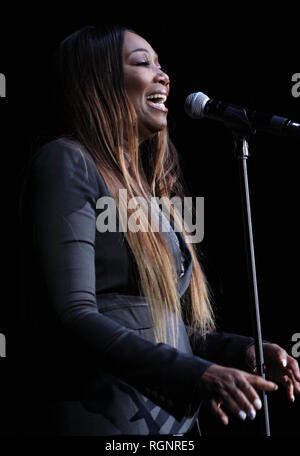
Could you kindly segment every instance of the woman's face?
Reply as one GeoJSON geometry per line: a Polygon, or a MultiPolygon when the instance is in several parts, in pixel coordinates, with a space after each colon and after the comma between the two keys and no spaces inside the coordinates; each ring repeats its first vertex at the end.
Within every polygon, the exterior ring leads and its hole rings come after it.
{"type": "Polygon", "coordinates": [[[167,126],[167,114],[168,110],[164,104],[167,98],[169,91],[169,77],[161,69],[158,61],[158,57],[148,42],[138,35],[127,30],[124,37],[123,54],[123,62],[125,85],[126,92],[132,103],[137,114],[139,135],[140,142],[142,142],[167,126]]]}

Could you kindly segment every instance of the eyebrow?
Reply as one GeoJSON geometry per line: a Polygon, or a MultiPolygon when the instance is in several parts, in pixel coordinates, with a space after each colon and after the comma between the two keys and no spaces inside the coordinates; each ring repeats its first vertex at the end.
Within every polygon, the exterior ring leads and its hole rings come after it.
{"type": "MultiPolygon", "coordinates": [[[[127,57],[129,57],[132,53],[142,51],[147,52],[148,54],[150,53],[149,50],[148,50],[144,48],[138,48],[134,50],[129,53],[127,57]]],[[[155,58],[159,59],[158,58],[158,55],[156,54],[154,54],[155,58]]]]}

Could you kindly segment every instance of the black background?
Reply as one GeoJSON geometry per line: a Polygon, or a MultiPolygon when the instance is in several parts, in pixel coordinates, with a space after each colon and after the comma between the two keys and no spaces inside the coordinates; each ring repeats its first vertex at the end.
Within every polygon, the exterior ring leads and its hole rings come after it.
{"type": "MultiPolygon", "coordinates": [[[[203,264],[213,291],[219,330],[251,335],[250,307],[237,160],[233,151],[233,141],[229,131],[217,123],[206,120],[196,121],[188,118],[183,109],[184,100],[189,93],[201,90],[209,96],[264,112],[269,112],[288,117],[296,121],[300,120],[300,99],[292,96],[292,75],[300,70],[296,33],[292,18],[296,12],[290,11],[276,20],[258,10],[249,12],[246,5],[238,16],[215,9],[207,15],[204,11],[196,13],[191,6],[174,5],[166,12],[158,5],[143,5],[143,11],[107,13],[101,8],[85,13],[81,10],[62,13],[46,7],[32,14],[19,11],[14,16],[4,14],[1,32],[0,72],[5,74],[7,82],[7,97],[0,99],[0,138],[2,169],[2,228],[3,296],[1,308],[0,331],[7,336],[7,357],[0,360],[2,414],[3,424],[0,432],[22,434],[22,424],[18,420],[18,411],[15,394],[26,373],[23,367],[25,361],[18,358],[18,347],[22,342],[18,336],[18,306],[22,306],[22,297],[19,286],[20,280],[19,254],[21,234],[17,214],[17,206],[23,168],[29,153],[39,116],[40,94],[46,81],[51,52],[65,36],[84,25],[106,22],[122,23],[135,30],[148,40],[159,56],[161,65],[167,68],[171,81],[171,91],[168,103],[170,134],[178,149],[185,178],[192,195],[205,197],[205,235],[200,247],[203,255],[203,264]]],[[[298,312],[298,164],[299,142],[289,139],[259,135],[250,140],[251,157],[248,165],[263,338],[278,343],[291,353],[291,336],[300,331],[298,312]]],[[[296,434],[299,426],[300,398],[293,405],[287,401],[282,389],[269,397],[271,430],[274,435],[296,434]]],[[[205,411],[201,419],[202,430],[206,434],[249,434],[258,432],[258,423],[240,424],[233,419],[229,427],[224,429],[205,411]]]]}

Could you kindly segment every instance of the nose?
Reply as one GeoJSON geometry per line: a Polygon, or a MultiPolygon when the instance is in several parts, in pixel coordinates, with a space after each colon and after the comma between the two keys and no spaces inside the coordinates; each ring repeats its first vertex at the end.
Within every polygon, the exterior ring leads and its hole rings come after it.
{"type": "Polygon", "coordinates": [[[166,72],[163,69],[159,68],[158,67],[155,78],[155,82],[158,82],[166,86],[168,86],[170,83],[170,79],[166,72]]]}

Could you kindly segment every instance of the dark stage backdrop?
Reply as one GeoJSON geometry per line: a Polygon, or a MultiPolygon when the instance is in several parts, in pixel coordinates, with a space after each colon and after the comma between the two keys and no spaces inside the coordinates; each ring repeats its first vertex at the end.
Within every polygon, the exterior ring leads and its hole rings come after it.
{"type": "MultiPolygon", "coordinates": [[[[264,112],[269,112],[288,117],[296,121],[300,120],[300,98],[292,95],[292,76],[299,71],[299,51],[292,35],[292,27],[285,32],[268,18],[261,21],[259,13],[250,26],[239,26],[237,18],[228,23],[219,16],[217,23],[210,17],[184,15],[175,21],[163,19],[158,7],[150,11],[154,19],[146,22],[133,19],[129,14],[116,16],[92,13],[89,17],[78,12],[77,18],[39,11],[33,17],[3,19],[1,38],[0,72],[6,76],[6,97],[0,98],[0,139],[2,170],[2,259],[3,295],[1,306],[0,332],[6,336],[6,357],[0,358],[1,405],[0,412],[3,423],[0,432],[20,434],[23,430],[23,424],[19,414],[17,398],[26,374],[26,360],[22,359],[22,343],[18,316],[22,301],[20,254],[22,238],[22,228],[18,222],[17,208],[24,166],[29,155],[39,118],[43,88],[46,82],[51,53],[61,39],[81,26],[108,21],[122,23],[134,29],[148,40],[159,55],[161,64],[167,68],[171,81],[171,91],[168,103],[170,134],[178,149],[185,178],[192,196],[205,197],[205,226],[204,239],[200,245],[204,267],[213,292],[219,330],[251,335],[251,328],[249,295],[237,161],[233,152],[233,141],[230,133],[220,124],[206,120],[190,120],[183,111],[184,100],[189,93],[201,90],[209,96],[264,112]]],[[[281,344],[291,355],[293,334],[300,333],[298,286],[298,165],[299,141],[260,135],[250,140],[249,176],[263,338],[281,344]]],[[[294,405],[287,402],[283,390],[269,397],[271,431],[274,435],[295,434],[299,427],[300,397],[294,405]]],[[[224,430],[206,411],[200,420],[204,434],[249,434],[258,432],[258,420],[250,424],[240,424],[234,421],[224,430]]]]}

